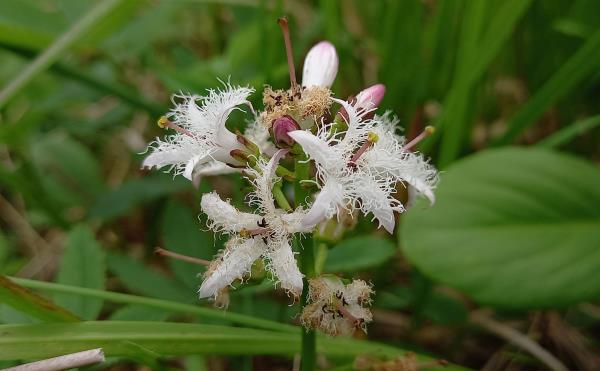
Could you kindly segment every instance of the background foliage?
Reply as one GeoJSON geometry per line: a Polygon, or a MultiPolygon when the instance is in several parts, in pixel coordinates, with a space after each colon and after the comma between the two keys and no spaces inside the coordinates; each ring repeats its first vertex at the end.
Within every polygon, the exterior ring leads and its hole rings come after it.
{"type": "MultiPolygon", "coordinates": [[[[287,86],[287,71],[283,43],[275,21],[282,13],[290,16],[297,65],[313,42],[326,38],[337,46],[341,69],[333,89],[340,98],[353,95],[367,85],[382,81],[388,89],[382,108],[396,111],[406,135],[411,138],[430,122],[439,130],[420,147],[443,170],[435,207],[418,206],[402,216],[395,238],[388,237],[363,220],[341,240],[322,242],[319,258],[326,271],[369,279],[376,287],[375,320],[367,337],[380,343],[320,338],[321,367],[349,369],[355,356],[367,354],[390,360],[405,349],[475,368],[500,369],[540,368],[543,361],[509,342],[494,325],[521,331],[530,341],[547,349],[564,368],[598,369],[597,331],[600,321],[600,128],[600,5],[594,0],[300,1],[105,0],[101,1],[38,0],[0,1],[0,273],[21,279],[0,279],[0,366],[103,345],[112,358],[103,368],[146,365],[154,369],[289,369],[299,345],[299,329],[293,326],[297,309],[266,280],[232,292],[229,311],[225,315],[195,298],[202,268],[153,256],[156,245],[209,260],[222,245],[198,219],[200,194],[214,187],[242,206],[245,185],[239,176],[203,179],[197,189],[180,178],[139,170],[146,143],[161,133],[153,122],[169,108],[169,94],[180,91],[201,92],[228,78],[236,84],[287,86]],[[163,320],[198,324],[164,324],[163,320]],[[43,296],[22,289],[32,287],[43,296]]],[[[245,121],[237,116],[229,124],[242,128],[245,121]]],[[[260,106],[260,95],[253,94],[254,106],[260,106]]]]}

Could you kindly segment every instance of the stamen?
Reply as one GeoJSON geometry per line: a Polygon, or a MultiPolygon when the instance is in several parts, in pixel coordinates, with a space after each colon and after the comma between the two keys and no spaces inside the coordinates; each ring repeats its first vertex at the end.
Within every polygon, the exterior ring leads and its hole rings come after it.
{"type": "Polygon", "coordinates": [[[260,228],[250,229],[243,229],[239,232],[240,236],[244,238],[248,238],[253,237],[259,235],[267,235],[271,233],[272,232],[270,228],[266,227],[258,227],[260,228]]]}
{"type": "Polygon", "coordinates": [[[426,126],[424,130],[417,136],[408,143],[404,145],[403,149],[406,151],[410,150],[412,148],[424,139],[429,136],[435,132],[435,128],[432,126],[426,126]]]}
{"type": "Polygon", "coordinates": [[[295,72],[295,68],[293,58],[292,47],[288,25],[288,21],[286,17],[281,17],[278,19],[278,23],[281,29],[284,39],[286,49],[286,53],[290,78],[290,81],[292,90],[295,90],[297,84],[295,72]]]}
{"type": "Polygon", "coordinates": [[[367,136],[367,139],[352,157],[348,163],[348,166],[353,167],[355,167],[358,160],[361,156],[379,140],[379,138],[377,134],[373,132],[369,132],[367,136]]]}
{"type": "Polygon", "coordinates": [[[189,131],[188,130],[181,127],[171,121],[166,117],[162,115],[157,122],[157,125],[161,128],[166,129],[164,128],[169,128],[174,130],[181,134],[189,136],[193,138],[195,138],[195,136],[189,131]]]}
{"type": "Polygon", "coordinates": [[[164,256],[191,263],[205,266],[209,266],[211,263],[210,261],[189,256],[180,254],[164,249],[158,247],[154,250],[157,255],[164,256]]]}

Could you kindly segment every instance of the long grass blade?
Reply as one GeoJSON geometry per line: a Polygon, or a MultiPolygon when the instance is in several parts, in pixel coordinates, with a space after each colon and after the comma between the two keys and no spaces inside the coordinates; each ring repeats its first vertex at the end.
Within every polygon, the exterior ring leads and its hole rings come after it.
{"type": "Polygon", "coordinates": [[[25,313],[33,317],[43,321],[58,322],[72,322],[79,321],[78,317],[67,310],[40,296],[32,292],[4,276],[0,276],[0,302],[8,305],[20,312],[25,313]]]}
{"type": "Polygon", "coordinates": [[[513,0],[502,2],[499,9],[495,10],[489,25],[485,30],[484,35],[477,40],[475,33],[481,32],[483,27],[481,21],[487,11],[480,3],[491,4],[487,2],[468,2],[470,8],[467,19],[466,28],[463,32],[462,49],[458,56],[454,86],[445,100],[444,112],[438,124],[442,129],[442,141],[439,162],[439,167],[444,167],[457,158],[470,130],[472,121],[470,113],[473,93],[477,83],[481,78],[501,48],[510,37],[516,24],[531,4],[531,0],[513,0]]]}
{"type": "Polygon", "coordinates": [[[558,147],[567,144],[576,137],[585,133],[599,126],[600,126],[600,115],[596,115],[576,122],[556,132],[548,137],[537,143],[538,146],[549,147],[558,147]]]}
{"type": "Polygon", "coordinates": [[[208,308],[165,300],[120,293],[106,291],[39,281],[20,278],[15,278],[11,277],[11,280],[24,287],[54,293],[60,293],[88,297],[98,298],[115,303],[132,304],[162,309],[175,313],[182,313],[196,315],[202,318],[231,322],[235,324],[264,329],[285,332],[299,332],[297,327],[250,316],[208,308]]]}
{"type": "MultiPolygon", "coordinates": [[[[300,350],[300,338],[297,333],[279,333],[271,331],[198,324],[150,322],[120,322],[102,321],[70,324],[14,325],[0,325],[0,331],[3,335],[0,339],[0,360],[29,359],[45,358],[92,348],[103,348],[107,356],[134,357],[140,354],[140,346],[144,351],[160,357],[179,356],[197,354],[233,354],[244,355],[249,354],[294,355],[300,350]]],[[[326,337],[317,338],[317,349],[320,354],[338,357],[353,357],[363,354],[388,359],[402,356],[407,351],[386,345],[362,340],[326,337]]],[[[460,370],[460,367],[449,365],[443,370],[460,370]]],[[[427,357],[417,356],[421,360],[427,360],[427,357]]]]}
{"type": "Polygon", "coordinates": [[[508,124],[508,131],[499,139],[492,143],[496,145],[501,145],[509,143],[521,134],[525,129],[534,124],[539,117],[546,111],[548,107],[567,94],[589,75],[596,72],[600,64],[600,29],[598,29],[578,50],[543,86],[520,110],[516,112],[508,124]]]}
{"type": "Polygon", "coordinates": [[[106,17],[120,4],[122,0],[105,0],[99,3],[63,34],[30,64],[7,85],[0,93],[0,108],[4,106],[11,98],[30,82],[40,73],[47,69],[51,65],[67,50],[80,39],[84,37],[106,17]]]}

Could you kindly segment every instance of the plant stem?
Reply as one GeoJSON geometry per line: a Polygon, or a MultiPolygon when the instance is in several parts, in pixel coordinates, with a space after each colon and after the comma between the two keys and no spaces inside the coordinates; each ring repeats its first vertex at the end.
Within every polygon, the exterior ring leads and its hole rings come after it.
{"type": "MultiPolygon", "coordinates": [[[[303,308],[307,304],[308,294],[308,279],[315,276],[315,269],[314,248],[312,238],[308,237],[302,241],[304,247],[301,260],[301,267],[306,279],[305,278],[302,299],[302,304],[303,308]]],[[[311,371],[315,369],[316,357],[316,333],[311,330],[303,330],[302,332],[301,365],[301,371],[311,371]]],[[[300,243],[300,236],[298,240],[300,243]]]]}
{"type": "MultiPolygon", "coordinates": [[[[313,241],[311,237],[302,237],[298,236],[295,240],[297,250],[302,249],[301,260],[301,269],[305,277],[302,299],[301,303],[303,307],[306,305],[308,296],[308,279],[315,277],[315,262],[313,241]]],[[[310,371],[315,369],[316,355],[316,335],[314,331],[310,331],[302,330],[302,337],[301,360],[301,371],[310,371]]],[[[304,203],[309,195],[310,191],[301,186],[301,181],[309,178],[309,165],[306,161],[306,155],[303,154],[298,156],[295,162],[295,171],[297,180],[295,184],[295,206],[297,207],[304,203]]]]}
{"type": "Polygon", "coordinates": [[[283,192],[280,185],[276,184],[273,188],[272,193],[275,200],[279,207],[280,207],[286,211],[291,211],[292,209],[283,192]]]}

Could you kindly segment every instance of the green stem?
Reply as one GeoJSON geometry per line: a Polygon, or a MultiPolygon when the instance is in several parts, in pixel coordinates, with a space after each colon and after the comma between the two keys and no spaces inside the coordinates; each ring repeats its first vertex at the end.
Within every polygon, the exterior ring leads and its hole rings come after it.
{"type": "MultiPolygon", "coordinates": [[[[315,269],[314,248],[312,238],[308,237],[303,240],[304,249],[302,253],[301,266],[303,272],[306,278],[304,282],[304,286],[302,298],[302,304],[303,308],[307,304],[308,294],[308,279],[309,279],[315,276],[315,269]]],[[[316,333],[311,330],[304,330],[302,333],[302,337],[301,341],[302,345],[301,352],[301,371],[311,371],[315,369],[316,361],[316,333]]]]}
{"type": "Polygon", "coordinates": [[[277,184],[273,187],[272,193],[275,200],[279,207],[283,209],[288,212],[292,210],[292,208],[286,198],[281,188],[281,185],[277,184]]]}
{"type": "MultiPolygon", "coordinates": [[[[303,308],[307,304],[308,292],[308,279],[315,277],[315,261],[313,241],[311,237],[302,237],[298,236],[295,241],[297,250],[302,249],[301,260],[301,269],[305,277],[302,299],[302,304],[303,308]]],[[[306,155],[303,154],[298,156],[295,163],[295,171],[297,180],[295,184],[295,206],[297,207],[304,203],[311,192],[301,185],[301,181],[309,178],[309,166],[306,155]]],[[[301,368],[302,371],[311,371],[315,369],[316,359],[316,335],[314,331],[302,331],[301,368]]]]}

